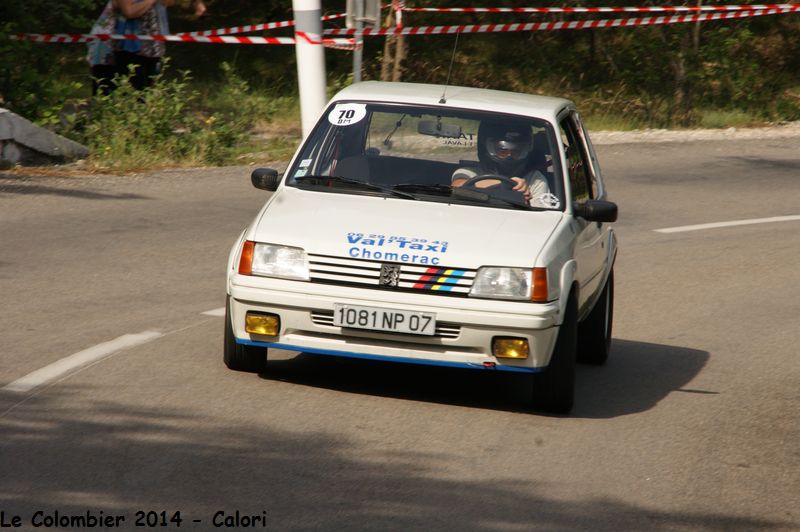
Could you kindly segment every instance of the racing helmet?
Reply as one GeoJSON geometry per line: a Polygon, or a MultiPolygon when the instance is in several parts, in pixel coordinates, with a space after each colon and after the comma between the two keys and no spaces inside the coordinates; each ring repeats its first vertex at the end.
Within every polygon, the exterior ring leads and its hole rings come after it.
{"type": "Polygon", "coordinates": [[[498,122],[482,122],[479,128],[478,137],[478,155],[482,163],[490,169],[506,176],[520,176],[524,173],[532,147],[531,127],[520,123],[498,122]]]}

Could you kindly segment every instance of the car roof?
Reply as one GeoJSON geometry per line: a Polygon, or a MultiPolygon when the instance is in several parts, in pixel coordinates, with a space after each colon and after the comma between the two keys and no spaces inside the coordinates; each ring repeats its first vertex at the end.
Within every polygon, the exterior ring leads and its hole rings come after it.
{"type": "Polygon", "coordinates": [[[566,107],[574,107],[573,103],[567,99],[496,90],[455,86],[446,86],[442,85],[390,82],[369,81],[354,84],[342,90],[333,97],[332,102],[344,100],[401,103],[420,105],[439,105],[450,108],[476,109],[549,119],[554,122],[560,111],[566,107]],[[446,103],[440,104],[444,91],[446,103]]]}

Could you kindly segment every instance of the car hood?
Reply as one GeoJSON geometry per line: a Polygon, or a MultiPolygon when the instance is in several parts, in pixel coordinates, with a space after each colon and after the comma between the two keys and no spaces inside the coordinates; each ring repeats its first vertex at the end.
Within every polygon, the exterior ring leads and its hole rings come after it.
{"type": "Polygon", "coordinates": [[[521,267],[532,267],[539,253],[564,214],[557,211],[524,211],[370,196],[319,192],[283,187],[268,202],[251,231],[248,238],[261,242],[300,247],[310,254],[373,260],[466,268],[476,268],[486,265],[521,267]]]}

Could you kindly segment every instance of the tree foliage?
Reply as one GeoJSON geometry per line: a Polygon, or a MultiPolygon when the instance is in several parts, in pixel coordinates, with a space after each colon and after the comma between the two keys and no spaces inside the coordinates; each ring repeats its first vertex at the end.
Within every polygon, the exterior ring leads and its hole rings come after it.
{"type": "MultiPolygon", "coordinates": [[[[546,32],[483,34],[462,34],[459,39],[453,78],[454,83],[569,96],[587,102],[600,114],[607,108],[649,126],[691,125],[697,121],[698,111],[704,109],[740,109],[765,120],[800,119],[800,18],[795,13],[746,19],[632,28],[587,29],[546,32]]],[[[431,36],[409,39],[406,67],[407,80],[441,83],[445,79],[455,37],[431,36]]],[[[545,15],[427,14],[412,12],[404,18],[405,25],[479,24],[491,22],[521,22],[575,20],[581,15],[545,15]]],[[[632,6],[651,2],[607,0],[602,2],[557,4],[516,3],[512,5],[575,5],[632,6]]],[[[458,6],[496,6],[504,3],[464,0],[458,6]]],[[[626,18],[637,15],[605,15],[601,18],[626,18]]],[[[431,5],[427,2],[409,2],[408,5],[431,5]]]]}
{"type": "Polygon", "coordinates": [[[88,31],[97,12],[97,0],[69,0],[58,3],[56,9],[53,2],[42,0],[1,0],[0,5],[0,106],[7,106],[23,115],[39,116],[43,109],[51,107],[61,96],[55,74],[63,62],[63,56],[50,47],[30,42],[11,41],[10,36],[20,32],[47,32],[56,33],[88,31]]]}
{"type": "MultiPolygon", "coordinates": [[[[459,37],[452,83],[560,95],[574,98],[596,113],[620,113],[643,125],[660,126],[695,124],[700,109],[739,109],[766,120],[800,119],[800,19],[796,13],[756,18],[654,27],[492,34],[464,34],[459,37]]],[[[88,78],[82,45],[35,44],[8,40],[8,35],[21,31],[50,32],[86,32],[106,0],[62,0],[55,10],[49,0],[1,0],[0,11],[0,96],[4,105],[35,119],[67,97],[68,82],[88,78]]],[[[192,44],[170,44],[169,51],[175,71],[191,70],[194,79],[201,83],[219,76],[218,64],[228,61],[255,87],[291,94],[295,89],[294,51],[291,46],[244,46],[192,44]]],[[[212,0],[207,18],[197,22],[174,10],[172,17],[173,32],[291,19],[291,3],[287,0],[212,0]]],[[[444,83],[453,48],[454,36],[408,37],[402,78],[407,81],[444,83]]],[[[564,15],[436,14],[413,12],[404,15],[405,26],[565,20],[564,15]]],[[[384,38],[367,38],[364,52],[365,78],[380,79],[384,38]]],[[[346,78],[351,69],[350,53],[330,50],[326,54],[331,84],[346,78]]],[[[446,4],[455,6],[556,5],[528,2],[465,0],[446,4]]],[[[635,0],[609,0],[589,3],[569,2],[561,5],[641,5],[635,0]]],[[[345,1],[323,2],[326,13],[342,12],[345,1]]],[[[443,5],[419,0],[407,0],[407,5],[443,5]]],[[[292,30],[269,33],[289,35],[292,30]]]]}

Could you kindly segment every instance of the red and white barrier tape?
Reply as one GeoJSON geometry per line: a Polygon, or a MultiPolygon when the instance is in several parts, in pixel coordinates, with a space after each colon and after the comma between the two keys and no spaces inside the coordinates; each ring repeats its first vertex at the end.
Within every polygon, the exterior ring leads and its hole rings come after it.
{"type": "MultiPolygon", "coordinates": [[[[298,40],[303,40],[307,43],[317,45],[321,44],[326,47],[341,50],[351,50],[363,48],[363,43],[359,42],[353,38],[325,38],[320,35],[296,31],[294,36],[298,40]]],[[[294,43],[285,43],[289,45],[294,43]]]]}
{"type": "Polygon", "coordinates": [[[470,33],[489,33],[543,31],[621,27],[633,27],[735,19],[787,13],[800,11],[800,5],[791,5],[793,7],[768,9],[753,11],[735,11],[718,13],[649,17],[639,17],[623,19],[615,19],[501,24],[467,25],[410,27],[401,29],[395,28],[388,28],[366,29],[358,31],[354,29],[331,29],[323,31],[325,35],[369,36],[404,35],[424,35],[470,33]]]}
{"type": "MultiPolygon", "coordinates": [[[[294,20],[284,21],[258,24],[254,25],[240,26],[192,32],[183,32],[174,35],[205,36],[231,35],[259,31],[266,31],[294,26],[294,20]]],[[[322,16],[321,21],[326,21],[333,20],[345,17],[345,13],[322,16]]]]}
{"type": "MultiPolygon", "coordinates": [[[[14,40],[27,40],[42,43],[84,43],[96,40],[106,41],[111,40],[133,40],[179,42],[207,43],[224,44],[265,44],[292,45],[296,44],[296,37],[255,37],[231,36],[202,36],[180,35],[132,35],[110,34],[43,34],[23,33],[9,36],[14,40]]],[[[313,44],[322,44],[328,47],[340,49],[353,49],[356,45],[352,38],[320,38],[320,36],[297,32],[297,38],[313,44]]]]}
{"type": "Polygon", "coordinates": [[[760,4],[758,5],[682,6],[651,6],[629,7],[505,7],[493,8],[467,7],[457,8],[453,7],[445,8],[423,7],[401,7],[401,11],[414,12],[469,13],[535,13],[539,14],[550,13],[647,13],[666,12],[670,13],[687,12],[715,12],[738,11],[759,11],[771,9],[788,9],[800,7],[800,4],[760,4]]]}
{"type": "Polygon", "coordinates": [[[283,21],[252,25],[222,28],[200,31],[175,33],[174,35],[199,37],[210,36],[230,35],[260,31],[264,31],[289,27],[294,26],[294,21],[283,21]]]}
{"type": "MultiPolygon", "coordinates": [[[[323,35],[342,36],[430,35],[440,34],[544,31],[648,26],[734,19],[799,12],[800,4],[780,4],[775,7],[751,10],[745,9],[720,12],[652,17],[639,17],[619,19],[497,24],[407,27],[354,29],[328,29],[323,31],[323,35]]],[[[14,40],[26,40],[42,43],[82,43],[98,40],[141,40],[225,44],[253,44],[294,45],[297,37],[312,44],[322,44],[331,48],[351,50],[359,46],[352,38],[326,38],[296,31],[295,37],[251,37],[224,35],[175,34],[171,35],[70,34],[53,34],[19,33],[9,37],[14,40]]],[[[601,9],[597,8],[571,8],[576,9],[601,9]]]]}

